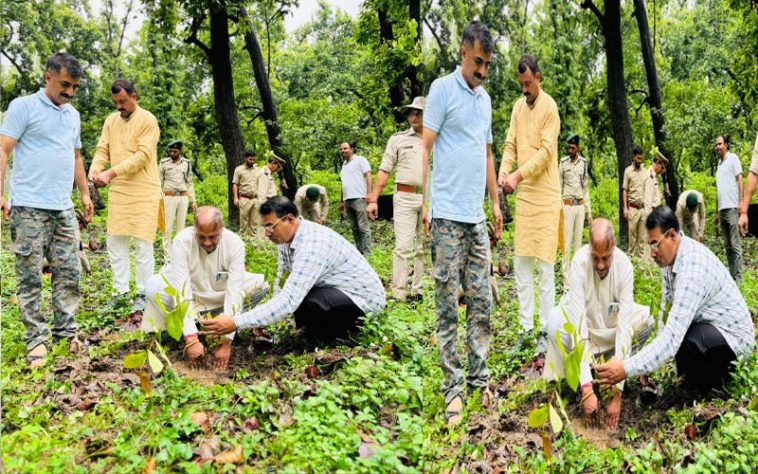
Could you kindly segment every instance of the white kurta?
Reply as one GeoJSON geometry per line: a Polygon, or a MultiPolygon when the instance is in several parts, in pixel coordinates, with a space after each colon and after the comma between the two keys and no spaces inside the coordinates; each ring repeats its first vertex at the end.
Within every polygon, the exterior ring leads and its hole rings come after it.
{"type": "MultiPolygon", "coordinates": [[[[561,307],[567,314],[569,319],[577,329],[578,339],[586,341],[580,372],[580,383],[584,384],[592,380],[590,366],[591,356],[614,349],[616,357],[622,359],[631,352],[633,335],[638,330],[654,322],[647,307],[633,302],[633,291],[634,271],[629,258],[618,248],[614,248],[613,259],[608,275],[602,281],[596,274],[592,266],[590,246],[585,244],[576,254],[572,260],[568,281],[568,289],[561,299],[560,306],[555,309],[561,318],[561,307]]],[[[545,378],[552,379],[557,374],[562,374],[564,365],[562,355],[552,343],[547,352],[545,378]]],[[[623,383],[618,387],[623,390],[623,383]]]]}

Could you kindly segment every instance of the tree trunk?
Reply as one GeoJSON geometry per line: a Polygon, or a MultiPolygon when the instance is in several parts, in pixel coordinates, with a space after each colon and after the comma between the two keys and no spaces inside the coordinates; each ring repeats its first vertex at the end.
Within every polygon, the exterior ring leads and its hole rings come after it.
{"type": "MultiPolygon", "coordinates": [[[[393,115],[397,124],[405,124],[405,118],[400,108],[404,105],[403,101],[402,76],[398,75],[392,78],[389,88],[390,103],[393,115]]],[[[395,39],[388,13],[385,5],[378,5],[377,12],[380,29],[380,42],[383,44],[389,44],[395,39]]]]}
{"type": "Polygon", "coordinates": [[[634,0],[634,13],[638,26],[643,60],[645,68],[648,87],[648,96],[646,100],[651,114],[655,140],[657,147],[668,159],[666,167],[665,180],[669,191],[666,197],[667,205],[673,209],[675,208],[679,194],[679,187],[676,178],[676,169],[673,157],[666,147],[666,136],[664,128],[664,120],[660,85],[658,78],[645,4],[644,0],[634,0]]]}
{"type": "Polygon", "coordinates": [[[246,23],[243,25],[245,46],[250,58],[257,87],[262,103],[262,110],[261,115],[264,121],[270,147],[275,154],[285,160],[285,164],[282,169],[282,173],[286,187],[283,194],[293,200],[298,186],[292,161],[284,149],[280,126],[278,122],[278,113],[271,89],[267,69],[256,32],[245,8],[240,7],[240,18],[246,23]]]}
{"type": "MultiPolygon", "coordinates": [[[[409,19],[416,21],[416,44],[420,45],[423,38],[423,25],[421,17],[421,4],[420,0],[409,0],[408,5],[409,11],[409,19]]],[[[418,78],[418,70],[416,66],[410,63],[406,68],[405,73],[405,78],[410,82],[410,97],[411,99],[417,96],[423,95],[423,85],[418,78]]]]}
{"type": "Polygon", "coordinates": [[[621,26],[621,11],[620,0],[605,0],[605,14],[600,12],[591,0],[583,0],[582,7],[591,10],[599,20],[605,41],[607,86],[613,138],[617,155],[619,207],[619,233],[618,237],[621,242],[628,242],[628,225],[623,216],[622,188],[624,170],[630,164],[634,140],[629,113],[629,107],[626,95],[626,87],[624,71],[621,26]]]}
{"type": "Polygon", "coordinates": [[[234,206],[231,185],[234,169],[242,163],[242,157],[246,147],[242,134],[234,94],[234,89],[230,53],[228,21],[228,16],[224,8],[220,7],[209,1],[210,13],[210,31],[211,41],[210,49],[206,53],[211,66],[212,73],[215,110],[222,145],[225,153],[227,166],[227,181],[229,221],[238,224],[239,220],[239,210],[234,206]]]}

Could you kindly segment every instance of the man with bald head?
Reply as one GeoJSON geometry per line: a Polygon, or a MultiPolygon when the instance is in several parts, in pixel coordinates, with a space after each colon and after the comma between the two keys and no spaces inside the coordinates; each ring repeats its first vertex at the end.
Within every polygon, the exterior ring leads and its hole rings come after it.
{"type": "MultiPolygon", "coordinates": [[[[652,328],[653,320],[648,307],[633,303],[633,288],[634,272],[630,260],[615,244],[613,225],[607,219],[594,219],[590,227],[590,243],[579,249],[571,261],[567,289],[558,306],[550,312],[547,323],[549,341],[544,375],[545,379],[563,378],[565,359],[557,340],[559,336],[567,354],[574,349],[574,341],[584,342],[579,378],[582,396],[582,411],[589,422],[598,408],[598,399],[594,392],[590,367],[591,359],[609,359],[614,356],[621,358],[631,353],[633,336],[637,335],[637,339],[644,339],[652,328]],[[575,338],[563,327],[568,320],[576,329],[575,338]]],[[[617,428],[621,405],[621,393],[625,385],[619,382],[613,390],[613,395],[606,409],[606,428],[613,431],[617,428]]]]}
{"type": "MultiPolygon", "coordinates": [[[[161,272],[148,279],[146,290],[148,303],[141,327],[146,331],[164,330],[165,318],[156,301],[158,294],[167,310],[175,308],[175,300],[165,292],[166,280],[178,291],[184,290],[183,299],[191,301],[185,317],[183,328],[185,348],[191,367],[199,367],[204,365],[205,348],[198,338],[198,331],[195,321],[197,315],[202,313],[235,315],[249,309],[262,299],[268,290],[268,285],[261,274],[253,274],[245,271],[245,247],[240,237],[224,227],[223,216],[219,208],[204,206],[196,209],[194,226],[183,230],[173,239],[170,262],[161,272]]],[[[231,354],[232,333],[221,339],[214,353],[214,369],[225,370],[231,354]]]]}

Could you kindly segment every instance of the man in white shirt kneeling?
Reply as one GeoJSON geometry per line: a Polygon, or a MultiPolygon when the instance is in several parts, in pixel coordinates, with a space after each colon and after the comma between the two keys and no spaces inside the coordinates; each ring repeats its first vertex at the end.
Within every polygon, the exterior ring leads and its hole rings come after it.
{"type": "MultiPolygon", "coordinates": [[[[576,329],[577,341],[585,341],[580,367],[579,379],[582,397],[582,410],[586,420],[590,421],[598,408],[598,400],[593,388],[590,364],[593,358],[609,359],[614,356],[622,358],[633,351],[632,342],[634,335],[639,340],[648,337],[654,322],[648,307],[634,303],[633,298],[634,271],[629,258],[616,246],[613,226],[607,219],[595,219],[590,228],[590,243],[576,252],[570,267],[567,290],[561,299],[560,305],[551,310],[547,323],[549,340],[544,377],[550,380],[564,376],[565,362],[556,340],[559,334],[567,354],[574,348],[572,335],[563,327],[568,320],[576,329]]],[[[613,431],[617,428],[621,406],[622,381],[613,388],[613,394],[606,408],[606,429],[613,431]]]]}
{"type": "MultiPolygon", "coordinates": [[[[165,329],[165,316],[155,300],[158,294],[167,310],[175,308],[175,299],[166,293],[166,280],[180,293],[184,290],[183,299],[191,301],[184,319],[183,330],[186,353],[193,368],[204,365],[205,348],[198,338],[198,330],[194,318],[198,313],[223,314],[237,314],[250,309],[264,297],[269,288],[262,275],[245,272],[245,246],[240,237],[224,227],[223,216],[219,209],[205,205],[196,210],[194,226],[183,230],[174,238],[171,250],[170,264],[159,273],[149,278],[146,285],[147,307],[142,322],[142,330],[150,332],[165,329]]],[[[221,339],[214,353],[214,369],[225,370],[231,355],[231,343],[234,337],[232,333],[221,339]]]]}

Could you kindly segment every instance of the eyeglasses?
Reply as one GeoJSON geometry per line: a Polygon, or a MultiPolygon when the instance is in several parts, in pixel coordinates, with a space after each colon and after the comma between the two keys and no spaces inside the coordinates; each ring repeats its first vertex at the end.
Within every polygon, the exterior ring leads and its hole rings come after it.
{"type": "Polygon", "coordinates": [[[263,228],[265,232],[273,232],[275,228],[281,221],[287,217],[287,215],[285,215],[278,219],[275,223],[271,224],[266,224],[262,225],[263,228]]]}
{"type": "Polygon", "coordinates": [[[658,252],[660,243],[672,229],[670,228],[656,241],[649,244],[651,251],[658,252]]]}

